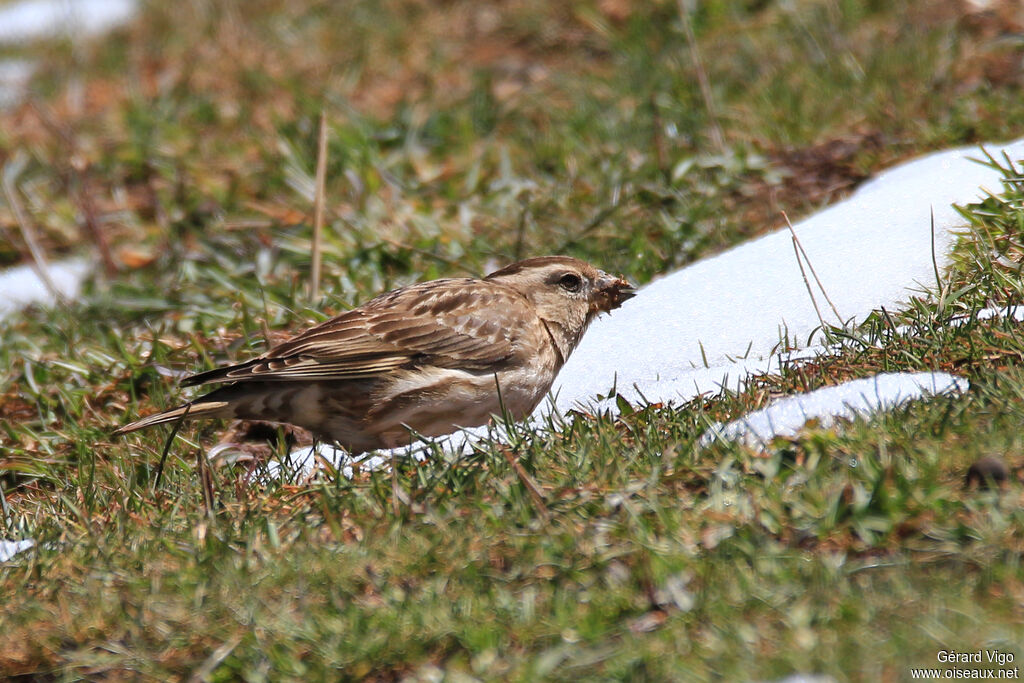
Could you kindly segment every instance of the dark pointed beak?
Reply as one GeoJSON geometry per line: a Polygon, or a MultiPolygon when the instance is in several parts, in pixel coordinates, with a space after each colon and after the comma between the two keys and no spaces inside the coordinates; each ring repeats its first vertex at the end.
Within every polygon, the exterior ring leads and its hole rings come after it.
{"type": "Polygon", "coordinates": [[[632,284],[620,277],[601,272],[596,284],[595,296],[591,307],[594,312],[609,312],[619,307],[626,301],[636,296],[636,291],[632,284]]]}

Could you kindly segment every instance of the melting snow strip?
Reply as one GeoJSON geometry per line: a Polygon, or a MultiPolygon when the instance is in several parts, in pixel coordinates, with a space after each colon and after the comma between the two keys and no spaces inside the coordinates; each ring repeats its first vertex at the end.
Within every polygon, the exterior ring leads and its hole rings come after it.
{"type": "Polygon", "coordinates": [[[865,417],[901,406],[911,401],[937,395],[963,393],[969,388],[968,380],[945,373],[887,373],[846,382],[842,384],[780,399],[767,408],[750,413],[725,425],[714,425],[700,438],[699,445],[706,446],[718,439],[736,440],[754,448],[766,448],[776,437],[795,437],[809,420],[816,419],[822,427],[830,426],[838,420],[865,417]]]}

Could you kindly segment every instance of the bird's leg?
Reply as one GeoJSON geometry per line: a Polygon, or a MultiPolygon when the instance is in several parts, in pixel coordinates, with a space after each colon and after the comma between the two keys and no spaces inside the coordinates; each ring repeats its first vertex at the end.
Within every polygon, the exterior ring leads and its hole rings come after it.
{"type": "Polygon", "coordinates": [[[160,484],[164,467],[171,445],[182,425],[184,421],[187,417],[192,406],[192,402],[188,402],[183,413],[174,424],[173,428],[164,446],[158,467],[157,474],[154,486],[154,490],[158,489],[160,484]]]}
{"type": "Polygon", "coordinates": [[[205,452],[200,448],[196,450],[199,479],[202,492],[207,516],[212,517],[214,513],[214,509],[216,502],[212,473],[205,452]]]}
{"type": "MultiPolygon", "coordinates": [[[[311,477],[315,466],[318,462],[329,474],[329,469],[325,467],[325,459],[320,456],[319,453],[318,448],[321,442],[320,437],[317,433],[312,433],[312,440],[311,449],[307,458],[311,459],[313,466],[310,467],[311,477]]],[[[337,477],[337,467],[334,467],[335,471],[334,476],[337,477]]]]}
{"type": "Polygon", "coordinates": [[[400,489],[397,477],[397,456],[394,449],[392,449],[391,456],[391,470],[392,496],[392,503],[393,513],[396,518],[400,515],[400,489]]]}
{"type": "Polygon", "coordinates": [[[401,511],[400,502],[411,506],[411,499],[400,486],[398,480],[398,449],[409,442],[403,443],[401,438],[389,437],[384,437],[384,446],[390,450],[391,460],[392,507],[394,515],[398,517],[401,511]]]}

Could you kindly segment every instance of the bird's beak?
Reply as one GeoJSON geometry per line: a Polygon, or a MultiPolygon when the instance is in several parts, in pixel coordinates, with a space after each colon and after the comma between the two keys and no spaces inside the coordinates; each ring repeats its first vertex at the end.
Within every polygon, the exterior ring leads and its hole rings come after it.
{"type": "Polygon", "coordinates": [[[596,288],[591,306],[592,312],[609,312],[621,306],[623,302],[635,296],[636,291],[631,283],[620,277],[601,272],[596,284],[596,288]]]}

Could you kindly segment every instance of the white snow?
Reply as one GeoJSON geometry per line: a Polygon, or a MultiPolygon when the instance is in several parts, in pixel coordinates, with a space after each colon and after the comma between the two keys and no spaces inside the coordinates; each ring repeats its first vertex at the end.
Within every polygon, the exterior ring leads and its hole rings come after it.
{"type": "Polygon", "coordinates": [[[12,558],[17,554],[30,548],[35,545],[35,541],[31,539],[27,539],[15,541],[13,540],[0,539],[0,562],[6,562],[12,558]]]}
{"type": "Polygon", "coordinates": [[[1,59],[0,64],[0,108],[12,107],[23,99],[29,81],[36,69],[34,62],[22,59],[1,59]]]}
{"type": "MultiPolygon", "coordinates": [[[[57,303],[54,294],[40,278],[32,266],[26,264],[0,271],[0,320],[14,312],[32,304],[51,305],[57,303]]],[[[67,299],[75,299],[78,295],[83,281],[90,271],[89,265],[83,260],[68,260],[49,264],[47,270],[51,282],[59,295],[67,299]]]]}
{"type": "MultiPolygon", "coordinates": [[[[0,47],[9,47],[40,40],[62,37],[75,41],[99,35],[128,22],[135,14],[138,8],[138,0],[20,0],[0,5],[0,47]]],[[[23,101],[27,93],[30,79],[35,70],[35,63],[20,59],[2,59],[0,63],[0,108],[10,108],[23,101]]]]}
{"type": "Polygon", "coordinates": [[[738,440],[753,448],[766,449],[775,437],[795,437],[809,420],[816,419],[820,427],[829,427],[839,419],[853,419],[900,406],[910,401],[941,394],[960,394],[969,388],[968,380],[944,373],[885,373],[779,399],[767,408],[750,413],[725,425],[714,425],[700,438],[700,444],[705,446],[718,439],[738,440]]]}
{"type": "MultiPolygon", "coordinates": [[[[555,382],[559,409],[585,404],[614,385],[630,401],[679,402],[707,392],[717,393],[727,382],[732,389],[751,372],[772,370],[772,350],[785,335],[803,345],[820,324],[799,269],[788,230],[782,229],[654,281],[618,311],[595,322],[555,382]],[[704,368],[701,347],[710,367],[704,368]]],[[[979,148],[971,147],[932,154],[890,169],[860,188],[852,197],[795,225],[795,230],[825,288],[844,321],[860,321],[880,306],[895,311],[916,291],[935,286],[931,249],[930,211],[934,210],[936,253],[940,271],[948,262],[948,250],[963,221],[952,205],[965,204],[1001,190],[999,172],[970,160],[983,157],[979,148]]],[[[1024,157],[1024,139],[1010,144],[986,147],[998,159],[1004,150],[1015,160],[1024,157]]],[[[818,291],[818,306],[829,325],[839,323],[818,291]]]]}
{"type": "MultiPolygon", "coordinates": [[[[1024,321],[1024,308],[1013,308],[1010,312],[1002,309],[985,308],[977,311],[975,318],[978,320],[986,320],[998,318],[1007,318],[1019,322],[1024,321]]],[[[962,325],[969,319],[968,315],[963,317],[955,319],[954,324],[962,325]]]]}
{"type": "MultiPolygon", "coordinates": [[[[789,230],[781,229],[665,276],[640,289],[639,295],[613,314],[597,320],[561,372],[553,389],[556,401],[543,403],[534,414],[534,424],[572,408],[617,411],[614,400],[596,400],[613,388],[634,403],[680,403],[702,394],[716,394],[724,388],[739,389],[750,374],[776,372],[781,361],[828,352],[810,337],[820,324],[795,256],[789,230]]],[[[898,311],[909,297],[935,285],[934,265],[943,271],[955,234],[965,224],[952,205],[969,203],[1002,190],[999,172],[973,160],[985,158],[980,148],[968,147],[935,153],[894,167],[864,185],[853,196],[795,225],[795,232],[842,320],[836,318],[819,290],[814,293],[827,324],[858,322],[880,307],[898,311]],[[931,215],[934,210],[935,261],[933,265],[931,215]]],[[[761,429],[761,420],[791,429],[802,414],[822,420],[867,413],[925,395],[965,389],[967,381],[947,375],[882,376],[828,389],[764,414],[741,418],[761,429]]],[[[443,449],[458,452],[466,443],[489,433],[477,428],[440,440],[443,449]]],[[[1024,139],[1004,145],[985,146],[997,160],[1005,152],[1014,162],[1024,157],[1024,139]]],[[[350,462],[344,454],[325,447],[320,454],[343,467],[350,462]]],[[[375,464],[390,462],[386,453],[375,464]]],[[[399,450],[404,456],[417,448],[399,450]]]]}
{"type": "Polygon", "coordinates": [[[56,37],[64,33],[73,38],[100,34],[125,23],[134,16],[138,4],[137,0],[20,0],[0,7],[0,46],[56,37]]]}
{"type": "MultiPolygon", "coordinates": [[[[290,454],[291,462],[286,465],[273,460],[267,464],[269,477],[278,477],[284,469],[303,476],[315,471],[318,459],[322,459],[336,468],[343,477],[351,479],[357,470],[374,471],[388,467],[391,461],[391,453],[375,453],[352,456],[346,452],[331,445],[319,444],[315,449],[308,447],[296,449],[290,454]]],[[[422,448],[405,448],[396,450],[396,457],[413,457],[421,461],[426,458],[422,448]]],[[[450,452],[461,452],[465,444],[461,441],[459,446],[450,448],[450,452]]]]}

